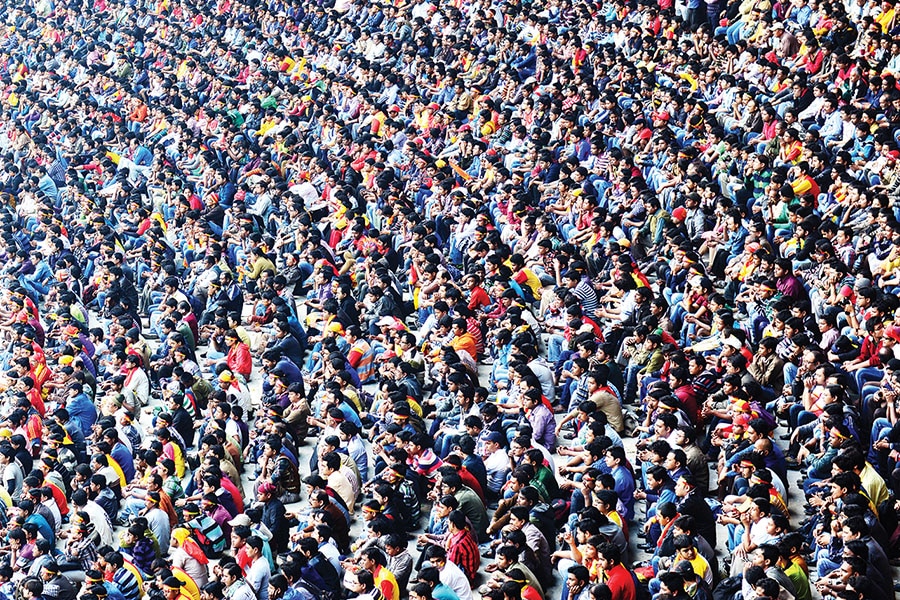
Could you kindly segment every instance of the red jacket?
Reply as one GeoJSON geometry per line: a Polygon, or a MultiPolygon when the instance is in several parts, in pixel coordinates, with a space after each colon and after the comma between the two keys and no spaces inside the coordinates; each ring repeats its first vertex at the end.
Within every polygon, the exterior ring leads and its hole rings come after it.
{"type": "Polygon", "coordinates": [[[252,357],[248,346],[242,342],[237,342],[229,351],[227,357],[227,364],[230,370],[241,375],[248,381],[252,370],[252,357]]]}

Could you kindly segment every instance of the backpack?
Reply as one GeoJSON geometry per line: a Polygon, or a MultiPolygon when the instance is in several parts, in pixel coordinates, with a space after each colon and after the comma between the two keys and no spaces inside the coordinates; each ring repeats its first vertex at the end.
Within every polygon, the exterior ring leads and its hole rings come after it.
{"type": "Polygon", "coordinates": [[[743,579],[743,575],[736,575],[723,580],[714,588],[712,596],[714,600],[732,600],[736,593],[740,592],[743,579]]]}
{"type": "Polygon", "coordinates": [[[205,304],[198,299],[197,297],[185,290],[180,290],[185,296],[190,304],[192,313],[196,316],[202,315],[205,309],[205,304]]]}
{"type": "Polygon", "coordinates": [[[648,586],[640,582],[634,570],[628,570],[631,575],[634,586],[635,592],[635,600],[651,600],[648,586]]]}
{"type": "Polygon", "coordinates": [[[324,600],[336,600],[339,598],[339,594],[333,591],[326,591],[319,588],[319,587],[305,579],[302,578],[294,584],[296,587],[298,592],[305,596],[308,594],[310,597],[324,600]]]}
{"type": "Polygon", "coordinates": [[[545,503],[539,503],[532,508],[530,512],[529,519],[541,532],[546,539],[551,552],[555,551],[556,541],[556,524],[555,513],[551,507],[545,503]]]}

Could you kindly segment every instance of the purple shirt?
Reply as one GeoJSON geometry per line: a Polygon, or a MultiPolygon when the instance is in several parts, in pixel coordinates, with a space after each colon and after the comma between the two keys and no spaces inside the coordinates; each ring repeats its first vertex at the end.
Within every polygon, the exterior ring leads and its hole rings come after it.
{"type": "Polygon", "coordinates": [[[783,296],[795,299],[803,297],[803,289],[799,280],[794,275],[786,275],[776,280],[776,285],[777,289],[783,296]]]}
{"type": "Polygon", "coordinates": [[[553,413],[543,404],[539,404],[528,414],[527,418],[533,429],[533,440],[547,448],[551,452],[555,450],[556,436],[555,427],[556,425],[553,413]]]}

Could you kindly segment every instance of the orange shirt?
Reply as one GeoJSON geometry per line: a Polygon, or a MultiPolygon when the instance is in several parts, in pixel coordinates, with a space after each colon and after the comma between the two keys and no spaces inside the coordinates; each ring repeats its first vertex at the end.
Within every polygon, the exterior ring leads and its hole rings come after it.
{"type": "Polygon", "coordinates": [[[458,351],[461,350],[468,352],[473,359],[477,359],[477,344],[475,338],[469,333],[467,332],[459,336],[456,336],[450,343],[451,347],[458,351]]]}

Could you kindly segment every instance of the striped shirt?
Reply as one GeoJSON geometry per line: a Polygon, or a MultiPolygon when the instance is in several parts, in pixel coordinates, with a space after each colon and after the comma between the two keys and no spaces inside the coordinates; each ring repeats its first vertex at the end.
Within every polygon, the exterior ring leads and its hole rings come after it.
{"type": "Polygon", "coordinates": [[[582,279],[572,290],[571,292],[581,300],[583,314],[589,316],[594,314],[598,306],[598,301],[596,292],[590,284],[586,280],[582,279]]]}
{"type": "Polygon", "coordinates": [[[443,465],[442,460],[430,449],[425,448],[420,455],[412,457],[410,461],[413,469],[420,475],[426,478],[431,479],[436,471],[443,465]]]}
{"type": "Polygon", "coordinates": [[[126,600],[138,600],[141,594],[140,587],[140,581],[132,570],[128,568],[117,569],[113,577],[113,581],[126,600]]]}
{"type": "Polygon", "coordinates": [[[468,529],[464,529],[455,533],[450,533],[447,542],[447,560],[457,565],[466,575],[470,580],[474,578],[480,565],[480,554],[478,545],[472,534],[468,529]]]}

